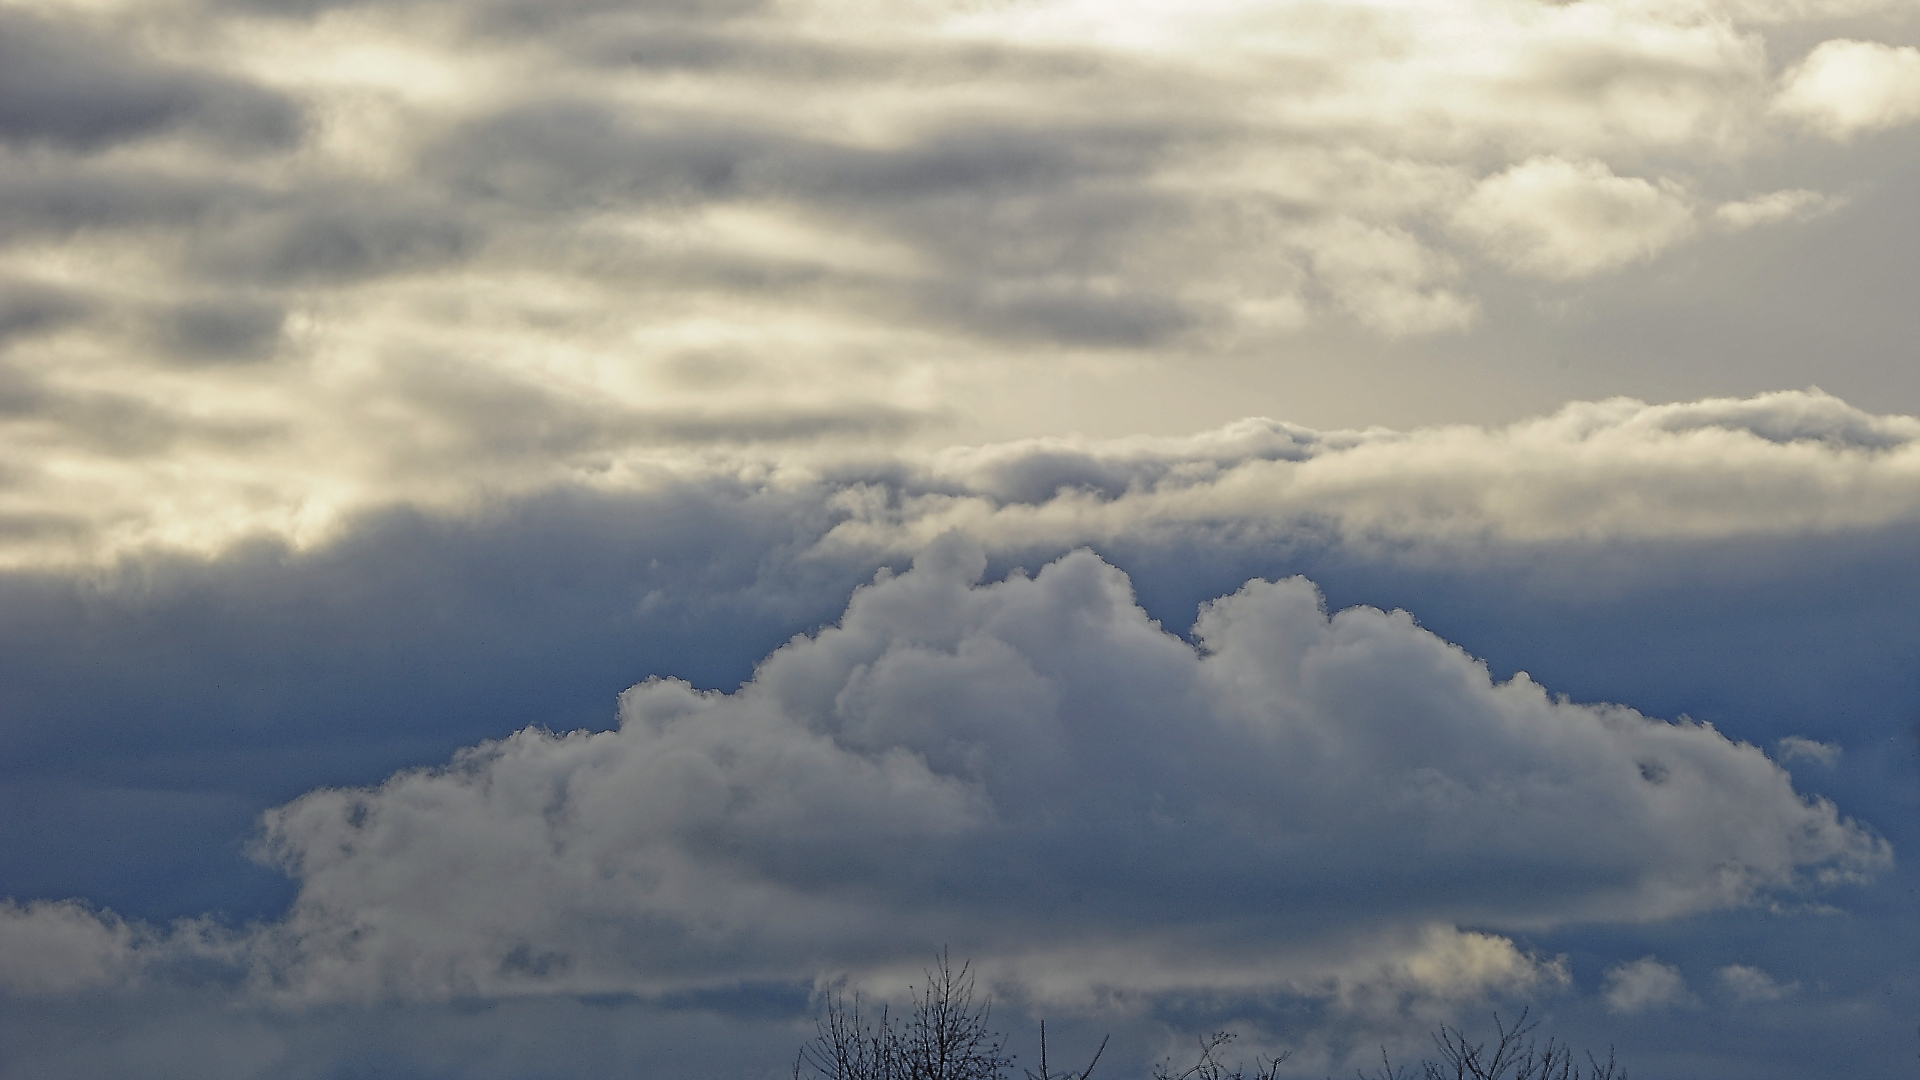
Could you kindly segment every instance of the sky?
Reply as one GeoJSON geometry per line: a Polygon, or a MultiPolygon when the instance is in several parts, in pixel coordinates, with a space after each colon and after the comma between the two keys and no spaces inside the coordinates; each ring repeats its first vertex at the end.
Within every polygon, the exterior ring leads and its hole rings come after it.
{"type": "Polygon", "coordinates": [[[1135,1079],[1219,1029],[1303,1079],[1417,1059],[1443,1024],[1479,1035],[1520,1014],[1650,1080],[1907,1075],[1920,1053],[1920,423],[1920,4],[1873,0],[390,0],[0,0],[0,1078],[783,1078],[832,993],[900,1002],[942,950],[967,961],[1022,1063],[1111,1043],[1097,1075],[1135,1079]]]}

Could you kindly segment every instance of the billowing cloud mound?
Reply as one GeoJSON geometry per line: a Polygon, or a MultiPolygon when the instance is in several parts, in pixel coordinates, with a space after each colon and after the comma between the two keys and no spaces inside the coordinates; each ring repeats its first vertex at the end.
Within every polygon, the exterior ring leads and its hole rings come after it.
{"type": "MultiPolygon", "coordinates": [[[[950,537],[923,553],[912,570],[857,590],[840,624],[781,647],[732,695],[656,679],[626,692],[617,731],[558,734],[532,729],[467,751],[446,768],[400,774],[375,789],[319,790],[269,814],[265,846],[302,884],[290,915],[245,943],[251,976],[299,998],[669,990],[754,978],[803,978],[822,967],[884,968],[943,940],[1046,992],[1266,985],[1319,989],[1369,982],[1447,994],[1559,976],[1497,934],[1579,921],[1655,920],[1751,902],[1766,894],[1868,873],[1888,858],[1886,846],[1822,801],[1803,799],[1765,754],[1702,725],[1654,721],[1626,708],[1566,703],[1521,675],[1506,683],[1402,613],[1356,607],[1330,616],[1306,580],[1256,581],[1205,608],[1190,643],[1165,633],[1136,606],[1127,577],[1086,551],[988,585],[979,547],[950,537]]],[[[41,911],[94,957],[137,951],[116,923],[88,944],[70,907],[41,911]]],[[[145,946],[151,956],[213,950],[204,935],[145,946]]]]}

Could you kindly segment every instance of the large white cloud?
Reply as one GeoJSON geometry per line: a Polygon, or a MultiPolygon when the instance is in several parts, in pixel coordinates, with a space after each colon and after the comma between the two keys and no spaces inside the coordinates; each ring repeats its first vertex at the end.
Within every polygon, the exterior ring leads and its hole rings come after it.
{"type": "Polygon", "coordinates": [[[447,767],[403,773],[374,788],[315,791],[269,814],[262,850],[296,876],[301,892],[284,920],[241,933],[188,924],[169,936],[55,904],[8,911],[0,926],[10,983],[26,993],[163,975],[177,963],[220,964],[278,1000],[430,998],[551,992],[658,992],[834,971],[890,972],[946,941],[1038,995],[1271,988],[1340,996],[1380,990],[1445,998],[1565,980],[1564,969],[1520,950],[1503,934],[1583,922],[1666,920],[1868,875],[1889,859],[1887,846],[1823,801],[1804,798],[1765,753],[1706,726],[1558,699],[1523,675],[1496,684],[1483,665],[1401,614],[1358,607],[1330,615],[1308,581],[1256,581],[1205,608],[1189,642],[1165,633],[1136,606],[1126,576],[1087,552],[987,585],[979,546],[947,537],[904,572],[856,591],[840,623],[776,650],[737,693],[699,692],[676,680],[651,680],[624,695],[617,731],[556,733],[533,729],[469,749],[447,767]]]}

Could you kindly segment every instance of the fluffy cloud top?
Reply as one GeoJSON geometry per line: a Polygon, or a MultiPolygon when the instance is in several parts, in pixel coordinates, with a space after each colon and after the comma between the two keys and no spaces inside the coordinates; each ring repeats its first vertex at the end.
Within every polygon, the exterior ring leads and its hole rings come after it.
{"type": "Polygon", "coordinates": [[[1889,46],[1875,42],[1838,39],[1822,43],[1788,74],[1773,107],[1778,112],[1802,122],[1835,139],[1847,139],[1866,132],[1920,120],[1920,48],[1889,46]]]}
{"type": "Polygon", "coordinates": [[[1723,988],[1737,1000],[1744,1003],[1777,1001],[1789,995],[1799,988],[1796,984],[1783,986],[1764,970],[1750,965],[1735,964],[1723,967],[1716,973],[1723,988]]]}
{"type": "Polygon", "coordinates": [[[804,979],[824,966],[884,972],[943,940],[1046,995],[1266,986],[1333,994],[1365,986],[1445,997],[1566,978],[1499,935],[1584,921],[1662,920],[1871,873],[1888,860],[1887,846],[1824,802],[1800,797],[1779,765],[1705,725],[1655,721],[1626,708],[1559,701],[1523,675],[1495,684],[1484,666],[1399,613],[1360,608],[1330,614],[1306,580],[1256,581],[1205,608],[1189,643],[1164,632],[1135,605],[1127,576],[1086,552],[986,585],[980,548],[952,537],[924,552],[911,571],[859,589],[838,624],[776,650],[737,693],[699,692],[676,680],[651,680],[623,696],[618,730],[559,734],[533,729],[468,750],[445,768],[402,773],[375,788],[316,791],[269,814],[263,850],[298,878],[301,893],[284,921],[222,941],[193,926],[165,939],[58,904],[9,913],[7,969],[20,989],[58,989],[57,970],[111,983],[128,971],[214,957],[276,994],[301,999],[468,996],[542,992],[660,992],[753,979],[804,979]]]}
{"type": "Polygon", "coordinates": [[[1692,212],[1684,196],[1672,186],[1659,186],[1638,178],[1615,176],[1604,164],[1535,157],[1480,183],[1455,214],[1456,226],[1482,244],[1492,256],[1519,272],[1557,279],[1586,277],[1650,258],[1688,235],[1694,228],[1692,212]]]}
{"type": "Polygon", "coordinates": [[[1604,997],[1610,1010],[1620,1013],[1635,1014],[1658,1008],[1684,1004],[1694,1000],[1679,969],[1652,956],[1648,956],[1612,969],[1607,973],[1604,997]]]}

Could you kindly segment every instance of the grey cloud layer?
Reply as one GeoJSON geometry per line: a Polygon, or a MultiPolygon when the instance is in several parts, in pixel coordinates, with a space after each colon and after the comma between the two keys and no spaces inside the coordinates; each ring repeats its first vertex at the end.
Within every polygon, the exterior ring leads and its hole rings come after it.
{"type": "Polygon", "coordinates": [[[94,30],[39,19],[20,11],[0,12],[0,141],[17,144],[46,144],[82,151],[159,134],[180,126],[214,138],[223,151],[285,147],[300,136],[303,116],[296,102],[250,83],[148,59],[137,44],[94,30]]]}
{"type": "Polygon", "coordinates": [[[45,405],[0,418],[0,445],[18,465],[0,496],[11,520],[68,523],[11,548],[10,564],[102,558],[155,542],[211,551],[253,530],[315,539],[352,512],[400,501],[452,506],[478,492],[603,477],[690,444],[938,441],[941,425],[1015,426],[1003,388],[1028,371],[1262,356],[1315,333],[1373,333],[1370,346],[1473,326],[1499,290],[1595,279],[1746,228],[1797,229],[1837,204],[1831,176],[1875,132],[1900,128],[1912,48],[1851,39],[1769,56],[1787,13],[1712,6],[1460,4],[1446,10],[1204,5],[1173,19],[1151,5],[1054,2],[1001,8],[882,2],[855,19],[832,5],[193,5],[86,15],[49,3],[4,13],[0,124],[0,376],[45,405]],[[518,442],[511,469],[486,451],[505,396],[557,434],[518,442]],[[1817,162],[1789,186],[1746,184],[1742,168],[1779,175],[1778,155],[1817,162]],[[107,401],[154,435],[103,440],[107,401]],[[217,449],[231,432],[250,432],[245,457],[217,449]]]}

